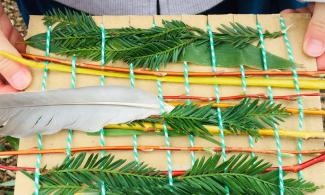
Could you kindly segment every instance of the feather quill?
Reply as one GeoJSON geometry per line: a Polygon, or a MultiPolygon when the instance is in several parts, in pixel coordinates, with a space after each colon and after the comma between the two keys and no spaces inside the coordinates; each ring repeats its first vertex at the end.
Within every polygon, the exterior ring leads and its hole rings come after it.
{"type": "MultiPolygon", "coordinates": [[[[105,125],[112,124],[127,123],[135,120],[144,119],[152,115],[158,115],[160,112],[159,100],[156,96],[147,92],[141,90],[118,86],[107,86],[103,87],[90,87],[71,89],[54,90],[43,92],[24,92],[12,94],[0,94],[0,135],[8,135],[19,138],[29,136],[37,133],[46,134],[52,134],[64,129],[71,129],[89,132],[97,131],[105,125]]],[[[166,104],[166,111],[168,112],[174,108],[166,104]]]]}

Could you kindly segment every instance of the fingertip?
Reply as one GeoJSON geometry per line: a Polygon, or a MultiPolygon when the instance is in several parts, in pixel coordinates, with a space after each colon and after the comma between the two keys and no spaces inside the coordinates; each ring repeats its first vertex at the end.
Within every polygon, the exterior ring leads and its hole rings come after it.
{"type": "MultiPolygon", "coordinates": [[[[14,88],[18,90],[22,90],[29,86],[29,83],[30,85],[32,79],[30,71],[24,66],[23,65],[10,60],[9,59],[2,56],[0,56],[0,73],[10,85],[14,88]]],[[[0,50],[2,50],[13,54],[19,56],[18,52],[11,44],[1,31],[0,32],[0,50]]]]}
{"type": "Polygon", "coordinates": [[[30,84],[32,80],[32,76],[30,72],[27,68],[23,67],[21,67],[18,71],[13,74],[8,80],[9,84],[15,88],[15,89],[20,90],[26,89],[30,84]]]}
{"type": "Polygon", "coordinates": [[[324,15],[325,5],[322,5],[316,4],[314,12],[307,29],[304,40],[303,49],[306,54],[312,57],[318,57],[322,55],[325,51],[325,33],[324,28],[325,30],[325,25],[324,21],[325,19],[324,15]]]}
{"type": "Polygon", "coordinates": [[[28,87],[32,80],[32,76],[28,68],[20,64],[10,60],[6,58],[0,57],[0,73],[10,85],[14,88],[18,90],[22,90],[28,87]]]}
{"type": "Polygon", "coordinates": [[[325,50],[325,46],[323,41],[319,39],[310,37],[306,37],[306,40],[304,42],[303,49],[305,53],[309,56],[314,57],[318,57],[323,54],[325,50]]]}

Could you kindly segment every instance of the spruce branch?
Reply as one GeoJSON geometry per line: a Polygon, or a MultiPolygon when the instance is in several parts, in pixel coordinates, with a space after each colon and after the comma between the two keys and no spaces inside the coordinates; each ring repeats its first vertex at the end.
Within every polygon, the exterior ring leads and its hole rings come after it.
{"type": "MultiPolygon", "coordinates": [[[[105,56],[107,61],[113,61],[121,60],[128,63],[133,63],[135,67],[152,69],[153,70],[169,63],[178,61],[182,58],[189,47],[194,48],[203,45],[209,48],[209,34],[201,29],[190,26],[181,21],[174,21],[162,21],[162,27],[157,26],[147,29],[143,29],[130,27],[115,29],[105,29],[106,41],[105,56]]],[[[90,15],[73,11],[66,10],[62,11],[58,10],[53,10],[44,17],[44,24],[54,26],[51,35],[51,51],[58,54],[70,56],[75,55],[82,58],[98,61],[101,57],[100,47],[101,43],[101,30],[96,24],[90,15]]],[[[260,38],[257,30],[237,23],[230,23],[230,26],[223,25],[217,29],[218,32],[213,33],[215,46],[218,47],[225,44],[231,45],[234,49],[247,47],[252,43],[260,38]]],[[[26,42],[30,45],[39,49],[44,49],[46,41],[46,33],[42,33],[29,38],[26,42]]],[[[277,32],[271,33],[265,30],[264,38],[275,38],[282,36],[282,32],[277,32]]]]}
{"type": "MultiPolygon", "coordinates": [[[[88,192],[99,193],[103,182],[106,192],[110,194],[155,194],[159,193],[166,194],[222,194],[226,191],[224,185],[229,187],[230,193],[235,194],[276,194],[278,189],[278,174],[276,170],[267,173],[264,171],[272,165],[255,157],[252,158],[248,155],[239,154],[233,156],[224,162],[220,162],[220,153],[205,159],[204,157],[195,161],[192,169],[188,170],[184,175],[174,176],[174,186],[169,185],[167,176],[161,172],[142,163],[138,163],[134,161],[128,163],[123,159],[114,160],[114,157],[110,154],[102,158],[97,154],[92,154],[87,158],[85,153],[82,153],[69,159],[67,158],[62,164],[47,171],[43,168],[40,184],[40,192],[43,194],[72,194],[80,192],[88,192]]],[[[285,179],[285,190],[287,194],[302,194],[306,192],[313,192],[319,188],[313,183],[297,179],[285,179]]],[[[35,178],[32,173],[22,172],[31,179],[35,178]]]]}

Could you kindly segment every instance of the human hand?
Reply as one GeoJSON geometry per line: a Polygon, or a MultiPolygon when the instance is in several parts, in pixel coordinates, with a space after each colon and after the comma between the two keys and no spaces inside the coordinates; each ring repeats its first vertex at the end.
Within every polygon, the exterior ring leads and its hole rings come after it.
{"type": "Polygon", "coordinates": [[[325,3],[315,3],[315,6],[313,11],[313,15],[308,27],[307,31],[305,35],[304,46],[304,52],[308,55],[312,57],[316,57],[317,59],[318,70],[325,70],[325,12],[325,3]]]}
{"type": "MultiPolygon", "coordinates": [[[[12,92],[25,89],[30,83],[32,78],[30,72],[27,68],[20,64],[12,61],[0,56],[0,92],[12,92]]],[[[25,52],[26,46],[23,42],[23,38],[19,33],[12,25],[9,19],[6,15],[2,6],[0,4],[0,50],[9,52],[18,56],[20,56],[19,52],[25,52]]]]}
{"type": "Polygon", "coordinates": [[[309,56],[314,57],[316,57],[317,61],[318,70],[325,70],[325,3],[316,3],[314,4],[316,5],[305,8],[294,10],[290,10],[290,9],[282,11],[281,13],[295,13],[308,12],[312,13],[312,18],[308,26],[308,27],[307,31],[305,35],[303,49],[305,53],[309,56]]]}

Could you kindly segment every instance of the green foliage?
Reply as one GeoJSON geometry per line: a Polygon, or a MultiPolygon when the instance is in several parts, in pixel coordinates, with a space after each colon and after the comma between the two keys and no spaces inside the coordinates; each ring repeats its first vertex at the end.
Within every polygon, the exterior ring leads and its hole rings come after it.
{"type": "Polygon", "coordinates": [[[203,125],[216,125],[218,124],[216,112],[211,105],[200,107],[193,104],[188,105],[181,105],[177,106],[169,113],[164,113],[161,117],[163,121],[177,133],[187,135],[192,134],[190,135],[201,137],[217,144],[220,145],[219,141],[214,140],[211,133],[203,125]]]}
{"type": "MultiPolygon", "coordinates": [[[[60,165],[47,171],[43,170],[40,181],[40,190],[41,194],[74,194],[78,192],[85,192],[100,193],[101,185],[103,183],[107,194],[212,194],[224,194],[226,185],[229,189],[231,194],[276,194],[278,191],[278,175],[277,171],[265,173],[265,170],[272,165],[261,160],[256,157],[251,158],[247,155],[235,155],[224,162],[220,162],[220,154],[217,154],[207,159],[203,158],[196,161],[192,169],[187,171],[184,175],[174,177],[174,186],[169,186],[167,176],[159,171],[144,164],[133,161],[128,163],[124,160],[114,160],[114,157],[110,154],[102,158],[97,154],[92,154],[87,158],[85,153],[82,153],[69,159],[68,158],[60,165]]],[[[285,179],[285,188],[286,194],[302,194],[305,192],[312,192],[318,189],[313,183],[295,179],[285,179]]],[[[34,178],[33,174],[24,172],[30,179],[34,178]]]]}
{"type": "MultiPolygon", "coordinates": [[[[177,62],[181,60],[188,61],[192,63],[199,64],[203,61],[209,61],[211,57],[202,53],[196,55],[203,55],[204,59],[190,57],[196,54],[194,48],[203,47],[207,50],[206,54],[210,54],[209,49],[209,38],[208,33],[200,29],[186,25],[183,21],[173,21],[163,21],[163,27],[155,26],[149,29],[142,29],[130,27],[115,29],[105,29],[106,41],[105,55],[106,61],[113,61],[121,60],[128,63],[133,63],[134,67],[141,68],[146,68],[154,70],[171,62],[177,62]]],[[[58,10],[54,10],[44,17],[44,24],[54,26],[51,35],[51,52],[62,55],[70,56],[75,55],[78,57],[98,61],[101,59],[101,30],[90,16],[85,14],[67,10],[63,11],[58,10]]],[[[241,64],[256,68],[261,68],[261,60],[255,57],[247,64],[245,60],[246,56],[238,55],[233,55],[233,52],[238,52],[247,47],[256,52],[260,49],[250,44],[259,39],[259,35],[257,30],[237,23],[230,23],[230,26],[222,26],[213,34],[216,51],[225,49],[221,45],[228,45],[226,53],[236,59],[236,62],[221,61],[220,65],[227,67],[238,66],[241,64]]],[[[30,37],[26,42],[33,47],[44,50],[46,41],[46,32],[30,37]]],[[[287,60],[273,56],[268,53],[269,68],[272,69],[274,64],[278,69],[285,69],[292,65],[287,60]],[[272,62],[276,59],[278,63],[272,62]]],[[[277,32],[271,33],[267,31],[263,34],[265,38],[275,38],[282,36],[282,32],[277,32]]],[[[203,65],[210,65],[210,63],[203,63],[203,65]]],[[[222,58],[227,58],[223,55],[222,58]]],[[[245,52],[240,53],[245,54],[245,52]]]]}
{"type": "MultiPolygon", "coordinates": [[[[263,66],[262,59],[261,50],[260,48],[250,44],[242,48],[233,47],[230,43],[224,43],[215,46],[215,53],[218,67],[237,68],[241,64],[249,68],[255,69],[259,69],[263,66]]],[[[185,49],[186,51],[183,56],[180,57],[179,61],[186,61],[194,64],[211,66],[211,55],[210,48],[205,45],[207,44],[203,44],[199,45],[190,45],[185,49]]],[[[287,69],[293,65],[289,61],[268,52],[266,52],[266,57],[269,69],[287,69]]]]}
{"type": "MultiPolygon", "coordinates": [[[[166,178],[159,172],[153,168],[149,167],[143,163],[133,162],[128,163],[124,160],[119,159],[115,161],[113,155],[108,155],[102,158],[100,158],[98,154],[92,154],[86,159],[86,153],[80,153],[79,155],[72,158],[66,158],[62,164],[48,171],[41,176],[41,194],[50,194],[54,192],[57,194],[73,194],[77,192],[95,192],[100,189],[101,182],[104,182],[108,192],[122,192],[142,190],[153,188],[157,185],[157,190],[161,185],[162,189],[166,183],[166,178]]],[[[32,179],[32,174],[24,173],[32,179]]]]}
{"type": "MultiPolygon", "coordinates": [[[[258,30],[248,26],[244,26],[239,23],[230,23],[230,26],[222,25],[224,24],[220,25],[223,26],[216,29],[220,32],[214,34],[215,39],[221,43],[227,43],[232,45],[236,48],[243,48],[247,46],[251,43],[259,40],[259,35],[258,30]]],[[[282,32],[278,32],[270,33],[269,31],[265,31],[264,36],[264,38],[271,38],[273,39],[282,36],[283,34],[282,32]]]]}
{"type": "MultiPolygon", "coordinates": [[[[260,136],[258,132],[259,129],[268,128],[274,128],[274,124],[277,125],[290,115],[281,104],[276,104],[269,101],[264,101],[245,99],[236,105],[221,109],[224,128],[234,134],[246,133],[257,139],[260,136]]],[[[219,145],[221,144],[213,137],[212,133],[207,130],[206,125],[213,126],[218,126],[217,110],[210,105],[202,106],[201,107],[193,103],[189,104],[177,105],[170,113],[164,113],[160,116],[150,117],[149,118],[128,123],[131,127],[138,123],[142,127],[144,122],[152,123],[154,129],[156,124],[162,124],[163,122],[174,131],[169,131],[170,136],[190,135],[197,136],[219,145]]],[[[139,135],[148,134],[149,132],[141,131],[136,129],[132,130],[127,130],[122,128],[120,129],[105,129],[105,135],[110,136],[124,136],[136,134],[139,135]]],[[[157,130],[157,131],[149,133],[157,135],[164,135],[163,133],[157,130]]],[[[95,133],[91,133],[88,135],[99,135],[99,131],[95,133]]]]}
{"type": "MultiPolygon", "coordinates": [[[[264,194],[268,195],[277,194],[279,189],[278,184],[278,172],[277,170],[266,173],[264,171],[272,165],[270,163],[266,163],[262,160],[260,160],[256,157],[249,158],[249,155],[238,154],[231,157],[226,161],[222,163],[219,162],[221,156],[218,154],[207,159],[203,158],[196,161],[191,170],[187,171],[184,176],[177,178],[183,181],[184,185],[182,189],[187,190],[193,194],[225,194],[226,190],[225,185],[230,189],[230,194],[264,194]]],[[[293,179],[285,179],[285,190],[286,194],[302,194],[305,192],[310,192],[314,191],[318,188],[312,183],[301,180],[293,179]]]]}
{"type": "Polygon", "coordinates": [[[159,68],[159,64],[165,65],[169,62],[177,62],[180,56],[184,55],[185,47],[193,43],[192,39],[188,40],[172,39],[167,40],[163,40],[159,42],[149,42],[145,44],[137,49],[133,49],[127,54],[123,53],[126,55],[124,61],[126,61],[128,64],[133,63],[134,67],[139,68],[143,68],[154,69],[159,68]]]}
{"type": "Polygon", "coordinates": [[[268,127],[274,127],[274,124],[278,125],[285,117],[289,116],[288,112],[286,112],[284,107],[279,104],[272,103],[269,101],[263,101],[259,104],[258,100],[253,101],[249,99],[243,99],[238,105],[224,109],[222,113],[223,120],[225,128],[235,133],[239,133],[246,130],[248,134],[252,136],[258,136],[257,129],[260,129],[268,127]]]}
{"type": "MultiPolygon", "coordinates": [[[[230,131],[234,134],[245,133],[257,138],[259,138],[258,129],[270,127],[272,128],[274,124],[279,124],[283,119],[289,115],[280,104],[271,103],[270,101],[264,101],[259,104],[259,100],[244,99],[237,105],[222,109],[222,115],[224,128],[230,131]]],[[[170,113],[165,113],[161,116],[162,122],[164,122],[175,131],[179,134],[187,135],[191,134],[208,140],[218,144],[213,138],[211,133],[206,129],[205,125],[210,125],[217,126],[218,122],[217,111],[210,105],[200,107],[194,104],[187,105],[178,105],[170,113]]]]}

